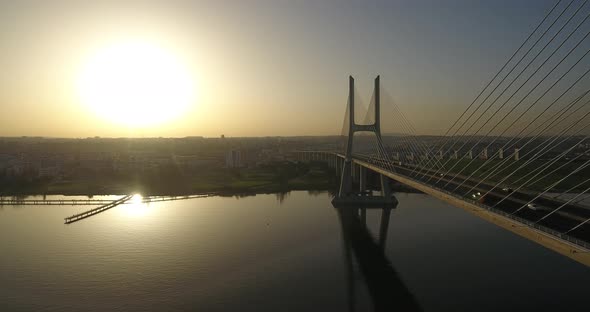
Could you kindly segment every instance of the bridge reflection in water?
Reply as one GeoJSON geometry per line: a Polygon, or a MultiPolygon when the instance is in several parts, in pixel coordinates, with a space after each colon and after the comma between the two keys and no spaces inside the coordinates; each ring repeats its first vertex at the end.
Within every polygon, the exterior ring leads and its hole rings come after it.
{"type": "Polygon", "coordinates": [[[411,292],[406,286],[386,256],[384,252],[391,211],[395,206],[381,208],[336,207],[342,229],[342,234],[345,264],[347,268],[348,294],[348,301],[349,311],[356,311],[356,287],[355,283],[356,279],[354,261],[355,259],[359,270],[366,283],[375,311],[421,311],[421,308],[411,292]],[[381,209],[381,218],[379,230],[379,235],[376,240],[366,227],[366,209],[381,209]]]}

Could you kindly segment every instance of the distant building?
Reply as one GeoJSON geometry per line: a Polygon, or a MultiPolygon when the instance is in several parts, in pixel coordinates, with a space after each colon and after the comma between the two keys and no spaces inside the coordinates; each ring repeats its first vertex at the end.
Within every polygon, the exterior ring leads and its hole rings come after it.
{"type": "Polygon", "coordinates": [[[486,146],[482,151],[480,157],[481,159],[486,160],[488,159],[488,149],[486,146]]]}
{"type": "Polygon", "coordinates": [[[226,153],[225,158],[225,166],[228,168],[237,168],[242,167],[241,152],[238,150],[231,150],[226,153]]]}

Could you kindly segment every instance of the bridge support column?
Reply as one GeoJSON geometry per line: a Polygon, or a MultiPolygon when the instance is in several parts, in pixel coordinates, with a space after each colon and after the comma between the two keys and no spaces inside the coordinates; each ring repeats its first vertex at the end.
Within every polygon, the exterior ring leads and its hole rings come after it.
{"type": "Polygon", "coordinates": [[[352,161],[348,160],[344,160],[342,166],[341,181],[339,193],[339,197],[343,197],[349,194],[352,190],[352,161]]]}
{"type": "Polygon", "coordinates": [[[359,191],[361,192],[365,192],[367,188],[367,172],[366,168],[362,166],[358,166],[359,168],[359,191]]]}
{"type": "MultiPolygon", "coordinates": [[[[375,196],[360,196],[359,192],[352,192],[352,183],[358,179],[360,191],[363,192],[367,190],[367,169],[354,162],[352,153],[353,147],[354,132],[372,132],[380,143],[382,141],[380,123],[380,80],[379,76],[375,79],[374,90],[374,112],[375,120],[373,124],[355,124],[354,78],[349,77],[348,116],[348,137],[344,162],[343,166],[339,193],[332,202],[335,205],[362,205],[366,203],[370,205],[393,205],[394,199],[391,195],[391,191],[388,177],[380,175],[382,188],[382,198],[375,196]]],[[[385,152],[381,146],[379,153],[385,152]]],[[[383,166],[381,163],[377,165],[383,166]]]]}
{"type": "Polygon", "coordinates": [[[385,200],[387,201],[391,200],[391,190],[390,186],[389,179],[388,177],[383,175],[384,174],[380,174],[381,189],[381,193],[385,200]]]}

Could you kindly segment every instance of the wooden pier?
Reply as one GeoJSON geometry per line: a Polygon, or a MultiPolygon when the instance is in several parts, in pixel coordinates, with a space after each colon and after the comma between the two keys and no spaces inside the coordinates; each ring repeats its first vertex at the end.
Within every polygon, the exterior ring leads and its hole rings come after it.
{"type": "Polygon", "coordinates": [[[213,193],[208,194],[189,195],[171,196],[148,196],[143,198],[142,201],[144,203],[160,202],[167,201],[184,200],[197,198],[201,198],[214,196],[217,194],[213,193]]]}
{"type": "Polygon", "coordinates": [[[2,198],[0,201],[0,205],[16,205],[14,206],[23,205],[102,205],[107,204],[112,202],[114,200],[104,199],[24,199],[6,198],[2,198]]]}
{"type": "MultiPolygon", "coordinates": [[[[112,203],[113,199],[21,199],[12,197],[10,198],[0,198],[0,206],[5,205],[15,206],[26,205],[62,205],[60,206],[69,205],[75,206],[78,205],[106,205],[112,203]]],[[[153,202],[170,201],[197,198],[208,197],[216,195],[215,193],[208,193],[206,194],[189,195],[169,196],[147,196],[142,198],[142,202],[148,203],[153,202]]]]}
{"type": "Polygon", "coordinates": [[[133,195],[128,195],[104,205],[88,210],[87,211],[64,218],[65,224],[69,224],[97,214],[117,206],[124,203],[130,199],[131,199],[133,195]]]}

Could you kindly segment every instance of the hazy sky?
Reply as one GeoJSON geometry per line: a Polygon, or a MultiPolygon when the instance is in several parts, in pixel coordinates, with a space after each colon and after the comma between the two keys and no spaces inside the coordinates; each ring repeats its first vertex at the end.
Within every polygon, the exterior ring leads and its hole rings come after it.
{"type": "Polygon", "coordinates": [[[34,135],[76,137],[97,136],[210,136],[321,135],[339,133],[346,103],[348,75],[353,75],[363,96],[369,101],[374,76],[380,73],[383,86],[404,110],[421,133],[436,133],[448,127],[532,30],[555,2],[547,0],[441,1],[394,0],[380,1],[271,1],[91,1],[0,1],[0,136],[34,135]],[[133,41],[139,39],[154,43],[174,55],[194,77],[195,99],[181,118],[153,127],[136,128],[119,124],[96,114],[79,98],[76,82],[85,63],[93,53],[115,42],[133,41]]]}

